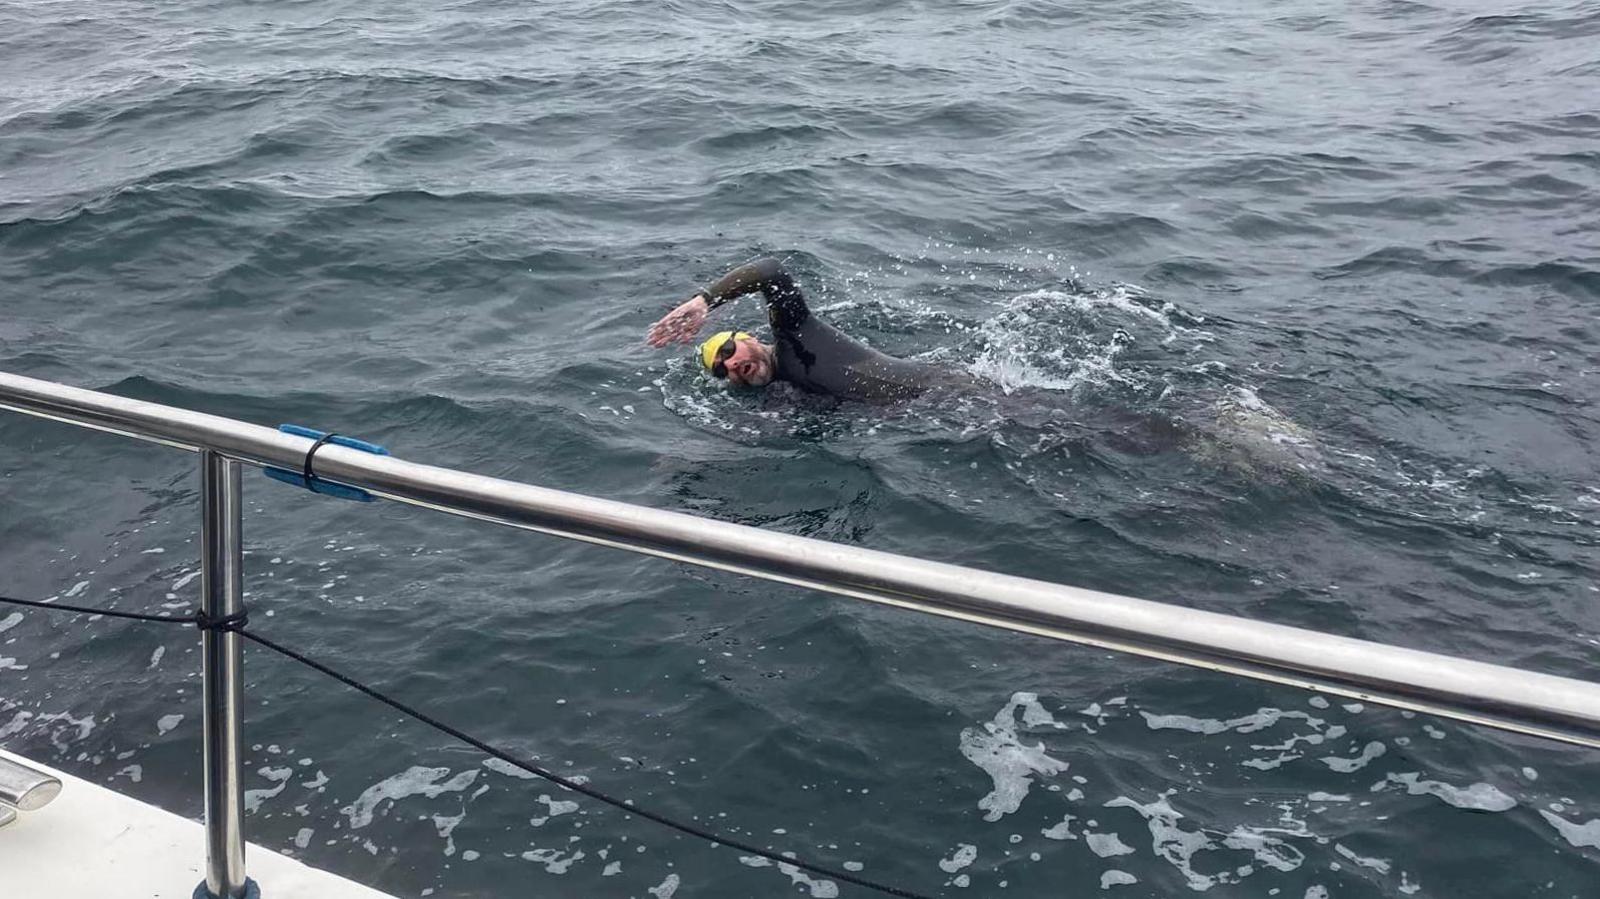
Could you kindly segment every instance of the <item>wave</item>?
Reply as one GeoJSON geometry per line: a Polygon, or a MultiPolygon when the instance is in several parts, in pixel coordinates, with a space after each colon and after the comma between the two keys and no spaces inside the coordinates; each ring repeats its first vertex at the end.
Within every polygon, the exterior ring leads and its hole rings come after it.
{"type": "Polygon", "coordinates": [[[1506,58],[1545,52],[1544,48],[1551,42],[1586,39],[1600,34],[1600,12],[1590,11],[1570,16],[1551,11],[1535,13],[1479,15],[1460,23],[1446,33],[1429,41],[1427,47],[1454,61],[1470,64],[1483,64],[1506,58]]]}
{"type": "Polygon", "coordinates": [[[1333,155],[1315,152],[1296,154],[1257,154],[1224,158],[1186,169],[1185,179],[1199,185],[1228,186],[1246,182],[1277,193],[1310,194],[1314,185],[1322,193],[1326,185],[1344,180],[1371,181],[1393,180],[1396,176],[1378,164],[1357,156],[1333,155]]]}
{"type": "Polygon", "coordinates": [[[1486,264],[1460,257],[1412,247],[1390,246],[1366,254],[1356,259],[1317,272],[1317,277],[1327,279],[1361,277],[1390,272],[1406,272],[1456,280],[1483,286],[1502,287],[1543,287],[1562,293],[1574,299],[1589,300],[1600,298],[1600,270],[1573,262],[1558,260],[1512,264],[1486,264]]]}

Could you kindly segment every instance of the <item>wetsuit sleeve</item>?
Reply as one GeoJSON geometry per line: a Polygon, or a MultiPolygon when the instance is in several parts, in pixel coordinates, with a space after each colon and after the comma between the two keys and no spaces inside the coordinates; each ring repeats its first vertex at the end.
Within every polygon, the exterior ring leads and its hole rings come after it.
{"type": "Polygon", "coordinates": [[[714,308],[729,300],[760,290],[767,301],[769,318],[775,331],[791,331],[796,329],[810,316],[802,293],[780,261],[772,257],[765,257],[737,267],[706,287],[702,292],[710,307],[714,308]]]}

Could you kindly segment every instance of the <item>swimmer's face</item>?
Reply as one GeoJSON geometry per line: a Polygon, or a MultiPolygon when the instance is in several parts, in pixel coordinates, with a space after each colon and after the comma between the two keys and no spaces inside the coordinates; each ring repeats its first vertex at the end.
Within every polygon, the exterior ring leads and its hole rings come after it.
{"type": "Polygon", "coordinates": [[[771,349],[753,338],[746,337],[736,341],[737,346],[732,356],[725,361],[728,382],[740,386],[761,387],[770,383],[774,374],[774,361],[771,349]]]}

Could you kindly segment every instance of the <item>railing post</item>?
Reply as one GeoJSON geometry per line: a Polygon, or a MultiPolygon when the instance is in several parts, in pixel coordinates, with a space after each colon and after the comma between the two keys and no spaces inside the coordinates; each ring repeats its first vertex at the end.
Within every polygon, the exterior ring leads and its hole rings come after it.
{"type": "MultiPolygon", "coordinates": [[[[205,629],[202,633],[205,828],[207,853],[204,888],[216,899],[242,899],[247,887],[244,859],[239,711],[242,679],[240,637],[232,632],[205,629]]],[[[207,616],[216,619],[242,611],[242,500],[240,463],[210,450],[200,450],[202,522],[201,535],[201,578],[202,606],[207,616]]]]}

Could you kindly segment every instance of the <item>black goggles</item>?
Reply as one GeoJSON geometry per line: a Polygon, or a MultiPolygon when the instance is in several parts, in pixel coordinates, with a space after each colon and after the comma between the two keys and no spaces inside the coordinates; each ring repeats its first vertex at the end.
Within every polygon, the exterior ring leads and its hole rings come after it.
{"type": "Polygon", "coordinates": [[[726,363],[737,352],[737,334],[729,336],[717,350],[714,359],[714,363],[709,372],[716,378],[721,379],[726,378],[728,373],[726,363]]]}

